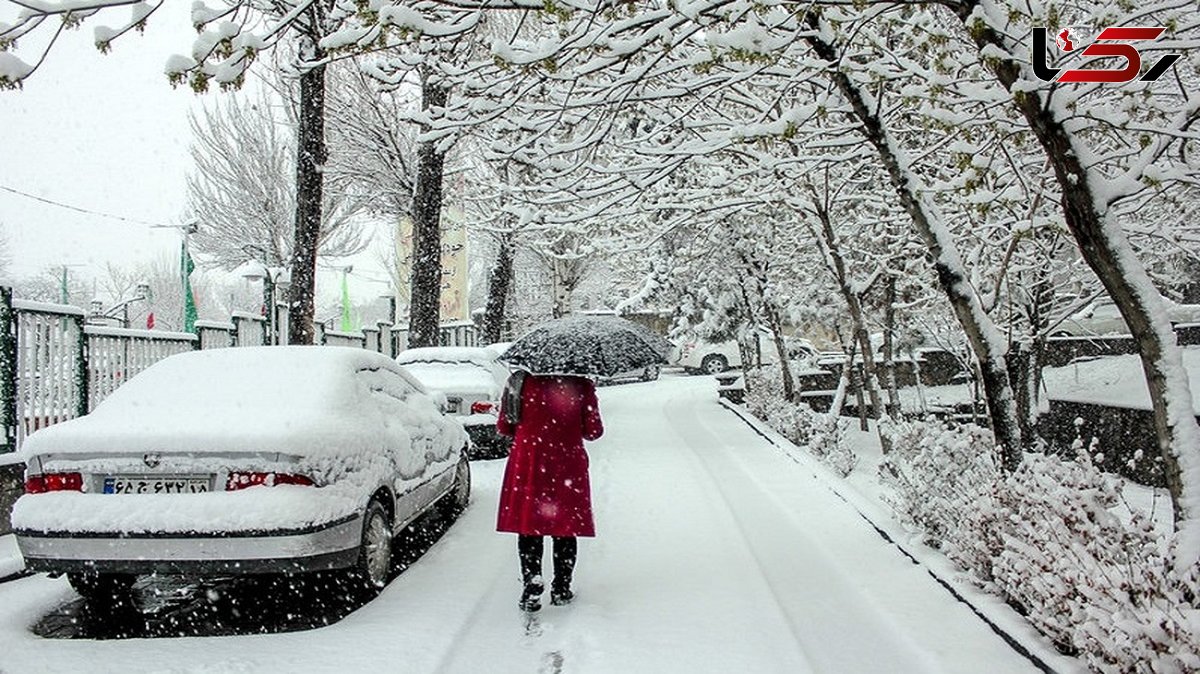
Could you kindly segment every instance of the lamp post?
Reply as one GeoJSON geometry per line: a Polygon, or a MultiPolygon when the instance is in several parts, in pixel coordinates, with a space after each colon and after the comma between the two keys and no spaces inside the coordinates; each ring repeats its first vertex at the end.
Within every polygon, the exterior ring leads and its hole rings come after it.
{"type": "Polygon", "coordinates": [[[266,339],[268,345],[276,345],[280,343],[279,336],[276,332],[276,293],[278,288],[287,281],[286,277],[287,269],[279,267],[270,267],[255,258],[244,263],[242,277],[252,281],[263,281],[263,314],[265,319],[266,339]]]}
{"type": "Polygon", "coordinates": [[[129,329],[129,305],[135,302],[148,300],[150,287],[145,283],[139,283],[136,288],[136,296],[122,301],[105,310],[102,301],[98,299],[93,299],[90,304],[90,318],[94,320],[101,319],[111,319],[120,320],[122,328],[129,329]],[[117,318],[116,313],[119,309],[122,317],[117,318]]]}

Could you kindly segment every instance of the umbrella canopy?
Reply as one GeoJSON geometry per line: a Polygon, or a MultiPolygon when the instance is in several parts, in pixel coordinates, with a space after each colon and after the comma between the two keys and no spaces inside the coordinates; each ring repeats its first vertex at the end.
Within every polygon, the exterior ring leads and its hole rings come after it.
{"type": "Polygon", "coordinates": [[[504,353],[500,359],[536,374],[558,374],[610,376],[656,364],[666,364],[669,344],[642,326],[614,316],[568,316],[541,324],[513,343],[504,353]]]}

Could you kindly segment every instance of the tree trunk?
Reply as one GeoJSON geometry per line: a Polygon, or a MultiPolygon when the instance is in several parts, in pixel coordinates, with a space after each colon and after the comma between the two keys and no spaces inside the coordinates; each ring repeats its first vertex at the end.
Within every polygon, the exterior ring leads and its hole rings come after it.
{"type": "Polygon", "coordinates": [[[552,318],[560,318],[570,314],[571,298],[571,292],[568,286],[567,275],[565,269],[566,262],[558,258],[552,258],[551,263],[553,301],[552,306],[552,318]]]}
{"type": "Polygon", "coordinates": [[[1034,378],[1032,370],[1033,366],[1033,347],[1028,341],[1016,341],[1010,347],[1008,362],[1010,377],[1014,384],[1015,402],[1021,427],[1024,449],[1029,450],[1033,449],[1035,444],[1035,432],[1030,423],[1032,418],[1031,411],[1034,404],[1031,383],[1034,378]]]}
{"type": "Polygon", "coordinates": [[[866,138],[875,148],[901,203],[907,211],[928,249],[939,283],[946,295],[980,365],[994,439],[1000,449],[1005,470],[1013,471],[1019,466],[1021,459],[1020,427],[1005,361],[1005,349],[1002,337],[985,311],[979,298],[966,275],[963,261],[935,205],[922,193],[920,180],[911,169],[908,156],[890,135],[876,112],[877,108],[869,94],[837,67],[842,57],[816,13],[810,12],[806,18],[813,31],[806,39],[817,54],[830,64],[829,75],[850,104],[866,138]]]}
{"type": "MultiPolygon", "coordinates": [[[[293,250],[291,262],[291,284],[288,291],[288,344],[312,345],[314,341],[314,309],[317,256],[322,222],[323,194],[323,168],[327,158],[325,136],[325,66],[317,66],[303,73],[300,78],[300,108],[298,118],[298,130],[296,178],[297,187],[293,250]]],[[[310,43],[311,57],[318,60],[324,56],[321,50],[310,43]]]]}
{"type": "Polygon", "coordinates": [[[770,305],[764,307],[769,329],[772,331],[774,345],[781,368],[782,383],[784,398],[789,401],[795,401],[796,397],[795,382],[791,368],[786,346],[782,333],[782,321],[777,310],[770,305]]]}
{"type": "Polygon", "coordinates": [[[835,419],[841,416],[842,411],[844,407],[846,394],[851,384],[851,369],[856,351],[856,344],[854,340],[849,340],[848,344],[844,342],[843,349],[847,354],[847,360],[843,365],[837,389],[836,389],[829,413],[830,417],[835,419]]]}
{"type": "MultiPolygon", "coordinates": [[[[1083,256],[1117,306],[1137,344],[1152,403],[1157,441],[1163,463],[1165,478],[1172,499],[1176,529],[1188,532],[1176,561],[1183,565],[1194,564],[1200,554],[1200,469],[1200,428],[1197,424],[1187,377],[1182,365],[1182,355],[1171,326],[1162,308],[1162,301],[1145,270],[1132,253],[1126,235],[1108,213],[1097,208],[1097,195],[1091,183],[1091,176],[1074,147],[1074,137],[1039,93],[1024,87],[1014,90],[1021,77],[1021,65],[1013,60],[999,57],[987,59],[1001,84],[1013,94],[1013,100],[1044,149],[1062,193],[1064,220],[1077,242],[1083,256]]],[[[1003,35],[970,19],[978,3],[973,0],[959,4],[955,9],[980,49],[997,48],[999,54],[1012,53],[1003,35]]]]}
{"type": "MultiPolygon", "coordinates": [[[[409,348],[437,346],[439,340],[440,308],[442,278],[440,216],[443,198],[442,194],[445,154],[438,149],[439,140],[425,140],[418,145],[417,174],[412,206],[413,232],[413,252],[410,289],[409,348]]],[[[444,108],[448,99],[448,90],[434,80],[430,73],[422,72],[422,109],[428,112],[436,108],[444,108]]],[[[423,126],[422,131],[427,132],[430,128],[423,126]]]]}
{"type": "MultiPolygon", "coordinates": [[[[860,401],[863,387],[869,395],[871,406],[870,417],[878,421],[885,415],[874,360],[874,352],[866,326],[860,298],[851,284],[828,211],[823,205],[817,204],[816,210],[825,246],[825,251],[839,290],[846,304],[852,322],[853,338],[862,354],[862,375],[858,394],[860,401]]],[[[883,453],[888,453],[891,449],[890,440],[881,427],[876,425],[883,453]]],[[[862,430],[868,430],[864,421],[862,430]]]]}
{"type": "Polygon", "coordinates": [[[901,406],[896,375],[894,337],[896,318],[896,275],[889,273],[886,278],[885,285],[885,301],[883,343],[882,348],[883,353],[885,385],[888,393],[888,402],[887,413],[889,417],[898,418],[901,413],[901,406]]]}
{"type": "MultiPolygon", "coordinates": [[[[757,260],[752,260],[745,253],[738,253],[747,270],[753,274],[757,287],[757,296],[762,306],[763,315],[772,334],[773,345],[780,365],[782,387],[784,399],[790,402],[795,400],[795,384],[782,331],[782,319],[777,308],[768,298],[768,271],[766,266],[757,260]]],[[[756,354],[760,365],[762,360],[760,334],[756,330],[755,335],[756,354]]],[[[743,294],[748,305],[750,301],[743,287],[743,294]]]]}
{"type": "Polygon", "coordinates": [[[513,256],[512,243],[509,236],[502,236],[498,238],[499,248],[496,260],[489,275],[487,300],[483,321],[483,334],[485,342],[490,344],[502,341],[503,328],[506,312],[506,303],[512,283],[513,271],[513,256]]]}
{"type": "MultiPolygon", "coordinates": [[[[858,413],[860,430],[865,432],[869,430],[869,419],[866,402],[864,398],[864,378],[860,369],[854,366],[853,356],[850,361],[851,385],[854,389],[858,413]]],[[[857,334],[853,340],[858,344],[857,334]]]]}

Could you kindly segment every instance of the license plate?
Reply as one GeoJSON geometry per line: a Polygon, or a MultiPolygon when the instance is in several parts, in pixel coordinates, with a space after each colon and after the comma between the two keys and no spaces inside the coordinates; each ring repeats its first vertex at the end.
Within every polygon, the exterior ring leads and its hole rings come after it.
{"type": "Polygon", "coordinates": [[[199,493],[211,491],[212,485],[212,476],[108,476],[104,478],[103,487],[103,493],[110,494],[166,494],[199,493]]]}

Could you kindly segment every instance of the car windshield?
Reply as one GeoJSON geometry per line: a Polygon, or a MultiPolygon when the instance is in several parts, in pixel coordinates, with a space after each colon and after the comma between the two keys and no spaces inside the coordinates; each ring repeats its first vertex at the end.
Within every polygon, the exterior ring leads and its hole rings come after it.
{"type": "Polygon", "coordinates": [[[412,375],[428,388],[442,391],[489,390],[497,387],[498,383],[489,370],[475,362],[418,361],[402,363],[402,366],[412,375]]]}

